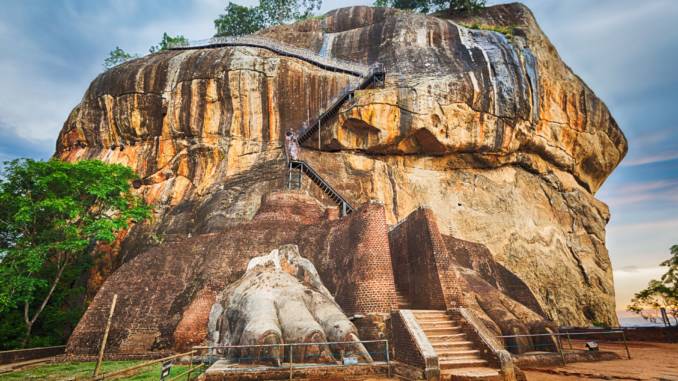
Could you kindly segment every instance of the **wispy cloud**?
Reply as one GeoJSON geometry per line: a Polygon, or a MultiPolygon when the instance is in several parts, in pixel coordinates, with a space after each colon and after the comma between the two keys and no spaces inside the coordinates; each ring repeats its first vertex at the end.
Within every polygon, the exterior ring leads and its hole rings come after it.
{"type": "Polygon", "coordinates": [[[655,230],[665,229],[675,232],[678,228],[678,218],[674,218],[674,219],[654,220],[642,222],[636,222],[610,225],[607,230],[609,234],[620,234],[632,232],[639,233],[645,232],[650,230],[657,231],[655,230]]]}
{"type": "Polygon", "coordinates": [[[672,152],[667,152],[655,154],[650,154],[636,158],[632,158],[622,161],[621,166],[636,166],[656,163],[674,160],[678,159],[678,151],[670,151],[672,152]]]}
{"type": "Polygon", "coordinates": [[[674,202],[678,202],[678,179],[673,180],[656,180],[644,182],[630,182],[622,185],[616,188],[609,189],[601,198],[610,205],[621,206],[645,202],[649,202],[658,203],[663,201],[674,202]]]}
{"type": "Polygon", "coordinates": [[[617,306],[618,310],[623,310],[631,301],[635,293],[645,288],[651,279],[657,279],[665,272],[665,268],[658,266],[652,267],[638,267],[630,270],[618,269],[613,271],[613,275],[615,283],[617,306]]]}

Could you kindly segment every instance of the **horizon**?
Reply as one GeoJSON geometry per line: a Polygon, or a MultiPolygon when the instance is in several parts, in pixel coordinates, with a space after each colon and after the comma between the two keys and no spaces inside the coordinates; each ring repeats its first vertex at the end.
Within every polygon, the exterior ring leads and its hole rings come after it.
{"type": "MultiPolygon", "coordinates": [[[[613,268],[618,316],[634,294],[664,272],[659,263],[669,257],[669,246],[678,243],[678,142],[676,122],[669,111],[678,101],[678,74],[672,67],[678,54],[678,31],[671,27],[671,21],[678,18],[678,2],[656,0],[643,5],[631,0],[605,0],[592,4],[586,1],[530,0],[525,2],[565,62],[605,102],[629,141],[629,153],[595,196],[609,206],[612,218],[607,226],[606,242],[613,268]]],[[[144,53],[161,39],[162,33],[182,34],[192,41],[214,35],[213,20],[222,12],[228,1],[216,0],[191,1],[186,0],[134,2],[130,0],[91,2],[84,0],[67,0],[62,2],[8,2],[0,19],[0,39],[6,48],[0,64],[0,161],[23,157],[48,159],[54,151],[57,135],[72,108],[76,106],[92,80],[103,71],[102,63],[108,52],[118,46],[131,53],[144,53]]],[[[324,1],[321,13],[337,8],[354,5],[371,5],[366,1],[332,1],[324,1]]],[[[249,0],[236,3],[250,6],[256,2],[249,0]]],[[[487,1],[491,5],[509,1],[487,1]]]]}

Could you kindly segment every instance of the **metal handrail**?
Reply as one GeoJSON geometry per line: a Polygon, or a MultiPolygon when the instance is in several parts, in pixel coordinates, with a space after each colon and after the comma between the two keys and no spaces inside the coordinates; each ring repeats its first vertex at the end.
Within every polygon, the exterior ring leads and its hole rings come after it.
{"type": "Polygon", "coordinates": [[[367,74],[360,77],[358,81],[351,83],[340,90],[339,94],[333,98],[327,107],[323,109],[319,115],[315,118],[304,128],[300,130],[298,139],[299,143],[302,143],[312,136],[315,130],[319,130],[321,123],[326,119],[330,117],[338,111],[341,105],[345,101],[357,90],[366,88],[376,80],[378,76],[383,76],[385,73],[383,65],[379,63],[370,66],[367,74]]]}
{"type": "Polygon", "coordinates": [[[370,70],[370,66],[350,61],[329,57],[321,56],[314,51],[289,45],[276,40],[261,36],[251,35],[243,36],[223,36],[200,40],[171,43],[169,47],[170,50],[181,50],[207,48],[226,46],[249,46],[268,49],[277,53],[298,58],[315,64],[360,76],[364,76],[368,74],[370,70]]]}
{"type": "Polygon", "coordinates": [[[336,190],[319,175],[309,164],[302,160],[291,160],[289,163],[290,169],[295,169],[295,166],[317,183],[324,191],[327,194],[342,207],[342,216],[346,215],[354,211],[354,209],[347,200],[340,195],[336,190]]]}
{"type": "Polygon", "coordinates": [[[379,343],[386,343],[389,341],[383,339],[379,340],[371,340],[349,341],[320,342],[300,343],[291,343],[269,344],[236,345],[225,345],[203,346],[194,346],[191,348],[195,350],[202,349],[227,349],[250,348],[269,347],[292,346],[306,346],[329,345],[352,344],[379,343]]]}
{"type": "MultiPolygon", "coordinates": [[[[388,377],[391,377],[391,365],[389,344],[388,340],[383,339],[381,340],[367,340],[345,341],[312,342],[302,343],[290,343],[268,344],[236,345],[223,345],[201,346],[196,346],[192,347],[193,353],[202,350],[208,350],[213,353],[215,349],[235,349],[258,348],[274,348],[289,347],[289,365],[278,364],[278,368],[287,367],[290,371],[290,379],[292,379],[294,365],[294,347],[313,346],[323,345],[327,346],[334,345],[351,345],[377,343],[381,343],[385,345],[384,352],[385,361],[387,368],[388,377]]],[[[372,354],[367,351],[367,363],[380,363],[372,360],[372,354]]],[[[298,368],[304,364],[296,364],[298,368]]],[[[222,353],[216,356],[223,356],[222,353]]]]}
{"type": "Polygon", "coordinates": [[[45,350],[61,348],[65,348],[67,346],[63,345],[59,345],[57,346],[52,346],[40,347],[28,348],[16,349],[0,351],[0,354],[27,352],[45,350]]]}
{"type": "Polygon", "coordinates": [[[569,344],[570,349],[572,349],[571,336],[576,336],[614,334],[620,334],[623,342],[628,359],[631,359],[630,351],[624,329],[619,330],[598,331],[580,332],[569,332],[567,331],[563,333],[559,332],[555,333],[533,334],[502,335],[495,336],[498,338],[508,338],[529,337],[533,337],[554,336],[558,337],[558,350],[562,358],[563,364],[567,363],[566,362],[560,337],[565,336],[569,344]]]}
{"type": "Polygon", "coordinates": [[[605,331],[599,332],[601,331],[581,332],[552,333],[536,334],[528,334],[506,335],[500,335],[494,337],[501,338],[505,338],[528,337],[551,336],[569,336],[580,335],[603,334],[615,334],[624,333],[624,330],[611,330],[609,331],[605,331]]]}
{"type": "Polygon", "coordinates": [[[462,307],[458,307],[457,310],[460,314],[469,324],[472,329],[486,346],[491,351],[498,361],[503,373],[505,374],[505,379],[515,380],[516,378],[512,355],[496,341],[491,332],[483,322],[476,315],[472,310],[462,307]]]}

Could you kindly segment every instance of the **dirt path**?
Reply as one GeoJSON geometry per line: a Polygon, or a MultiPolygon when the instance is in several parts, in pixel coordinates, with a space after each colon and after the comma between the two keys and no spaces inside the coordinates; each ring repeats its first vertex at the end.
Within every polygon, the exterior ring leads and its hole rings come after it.
{"type": "MultiPolygon", "coordinates": [[[[632,359],[628,361],[623,345],[605,343],[600,345],[602,350],[611,350],[616,352],[623,358],[620,360],[570,364],[566,366],[555,368],[526,370],[527,381],[556,381],[591,380],[678,380],[678,343],[673,343],[629,342],[632,359]]],[[[583,344],[577,342],[578,346],[583,344]]]]}

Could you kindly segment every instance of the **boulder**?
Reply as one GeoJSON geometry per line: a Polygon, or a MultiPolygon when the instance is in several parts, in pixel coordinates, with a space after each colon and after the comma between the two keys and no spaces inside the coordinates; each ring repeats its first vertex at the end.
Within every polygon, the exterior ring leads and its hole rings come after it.
{"type": "MultiPolygon", "coordinates": [[[[602,100],[564,63],[525,5],[508,4],[489,7],[473,17],[427,15],[382,8],[360,7],[341,8],[316,19],[260,31],[263,37],[364,64],[383,63],[388,71],[384,87],[358,91],[301,151],[301,156],[355,207],[376,199],[384,205],[387,224],[394,225],[422,205],[434,210],[442,234],[485,245],[496,262],[523,282],[533,295],[533,302],[549,318],[562,325],[617,324],[611,266],[605,243],[605,226],[610,217],[607,206],[595,198],[595,193],[628,151],[626,139],[602,100]],[[496,31],[512,29],[508,36],[496,31]]],[[[285,130],[296,129],[317,114],[354,76],[259,48],[239,46],[204,49],[163,51],[122,64],[98,76],[65,122],[57,143],[56,157],[66,160],[96,159],[129,165],[143,177],[138,192],[155,205],[156,215],[151,223],[134,227],[92,278],[89,295],[93,295],[111,271],[164,240],[185,239],[188,235],[215,234],[253,219],[264,194],[286,187],[287,173],[282,151],[285,130]]],[[[314,184],[304,181],[303,188],[327,207],[333,204],[314,184]]],[[[262,211],[262,218],[277,218],[262,211]]]]}

